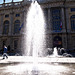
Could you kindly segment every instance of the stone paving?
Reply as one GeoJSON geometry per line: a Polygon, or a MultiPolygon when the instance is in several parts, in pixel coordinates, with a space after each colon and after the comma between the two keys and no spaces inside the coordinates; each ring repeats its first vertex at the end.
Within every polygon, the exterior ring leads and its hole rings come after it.
{"type": "Polygon", "coordinates": [[[3,59],[5,60],[1,59],[4,57],[0,57],[0,75],[75,75],[75,58],[71,58],[73,57],[69,58],[67,57],[63,58],[61,57],[59,58],[45,57],[34,58],[25,56],[9,56],[9,58],[7,59],[3,59]],[[33,62],[34,61],[41,63],[42,64],[36,65],[36,66],[32,64],[33,62]],[[63,63],[63,64],[57,64],[59,63],[63,63]],[[71,64],[70,65],[69,63],[73,63],[71,64]],[[68,63],[68,64],[64,64],[66,63],[68,63]],[[38,70],[35,69],[36,67],[37,69],[38,70]]]}

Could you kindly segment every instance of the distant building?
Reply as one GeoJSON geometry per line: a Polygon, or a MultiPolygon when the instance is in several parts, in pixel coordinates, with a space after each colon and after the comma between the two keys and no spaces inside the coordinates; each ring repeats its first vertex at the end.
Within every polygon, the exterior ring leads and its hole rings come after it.
{"type": "MultiPolygon", "coordinates": [[[[58,47],[62,47],[66,49],[75,49],[75,1],[73,0],[56,0],[58,1],[54,0],[37,0],[38,2],[41,6],[43,10],[45,16],[46,22],[46,33],[47,45],[48,49],[49,47],[53,47],[57,46],[58,47]]],[[[22,45],[23,41],[24,37],[23,39],[25,33],[23,32],[24,30],[24,28],[26,24],[26,18],[28,9],[31,3],[31,0],[30,1],[26,0],[24,0],[20,2],[13,2],[13,1],[10,3],[6,3],[0,4],[0,49],[3,49],[3,46],[6,45],[7,45],[9,50],[14,50],[16,52],[21,52],[23,48],[22,45]],[[24,25],[22,24],[24,23],[24,25]],[[22,26],[23,25],[23,28],[22,26]]]]}

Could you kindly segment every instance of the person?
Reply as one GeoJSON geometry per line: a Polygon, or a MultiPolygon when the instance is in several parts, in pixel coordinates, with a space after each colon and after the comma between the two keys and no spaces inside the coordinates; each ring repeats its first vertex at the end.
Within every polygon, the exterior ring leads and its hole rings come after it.
{"type": "Polygon", "coordinates": [[[3,59],[5,59],[5,57],[8,58],[7,52],[7,48],[4,44],[4,50],[3,55],[3,59]]]}

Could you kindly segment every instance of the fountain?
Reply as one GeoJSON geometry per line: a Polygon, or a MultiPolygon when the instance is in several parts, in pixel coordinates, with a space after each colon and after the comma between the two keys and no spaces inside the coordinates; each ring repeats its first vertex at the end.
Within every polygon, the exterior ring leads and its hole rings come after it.
{"type": "Polygon", "coordinates": [[[53,57],[58,57],[58,55],[57,48],[55,46],[53,53],[53,57]]]}
{"type": "Polygon", "coordinates": [[[32,55],[33,59],[33,66],[32,70],[33,74],[34,75],[38,73],[38,65],[37,67],[38,63],[38,56],[44,56],[44,51],[45,53],[44,49],[45,51],[45,26],[44,15],[42,10],[40,6],[37,2],[38,1],[33,0],[31,4],[31,8],[30,6],[27,17],[26,32],[26,49],[25,54],[28,56],[32,55]]]}
{"type": "Polygon", "coordinates": [[[34,0],[33,1],[31,4],[31,8],[30,6],[27,17],[26,31],[26,49],[25,54],[28,56],[32,55],[34,57],[38,57],[38,55],[41,56],[43,56],[45,51],[44,52],[45,48],[45,24],[43,12],[40,6],[37,2],[36,0],[34,3],[34,0]]]}
{"type": "MultiPolygon", "coordinates": [[[[47,57],[54,58],[60,58],[64,56],[62,55],[57,54],[60,52],[60,49],[57,49],[57,47],[54,47],[53,50],[49,48],[48,47],[48,51],[49,55],[48,53],[47,57]]],[[[66,52],[66,54],[67,54],[67,53],[66,52]]]]}
{"type": "MultiPolygon", "coordinates": [[[[56,57],[58,56],[57,50],[58,49],[54,48],[54,52],[53,54],[54,58],[43,57],[45,56],[45,44],[46,46],[45,37],[45,24],[44,15],[42,10],[40,6],[37,2],[36,0],[33,0],[31,4],[31,8],[30,6],[27,17],[26,32],[26,39],[25,48],[26,46],[25,53],[26,57],[23,58],[23,55],[21,58],[19,57],[20,60],[18,60],[18,57],[16,61],[15,59],[11,60],[13,62],[14,60],[14,63],[17,62],[22,62],[19,64],[17,64],[13,66],[13,64],[10,65],[2,68],[0,68],[0,70],[6,70],[4,71],[0,74],[7,75],[64,75],[62,74],[67,75],[72,74],[71,71],[74,73],[73,69],[74,70],[73,68],[72,70],[72,66],[69,67],[58,64],[54,64],[57,62],[63,62],[55,58],[56,57]],[[23,62],[25,63],[22,63],[23,62]]],[[[64,60],[63,58],[62,60],[64,60]]]]}

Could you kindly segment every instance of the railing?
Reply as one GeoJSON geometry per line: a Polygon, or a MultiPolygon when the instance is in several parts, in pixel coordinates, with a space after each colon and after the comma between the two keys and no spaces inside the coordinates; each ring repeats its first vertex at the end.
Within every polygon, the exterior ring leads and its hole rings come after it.
{"type": "MultiPolygon", "coordinates": [[[[60,1],[64,2],[64,1],[68,2],[72,1],[75,2],[75,0],[37,0],[37,2],[42,3],[54,2],[60,2],[60,1]]],[[[26,0],[26,2],[32,2],[32,0],[26,0]]]]}
{"type": "MultiPolygon", "coordinates": [[[[40,2],[40,1],[43,2],[45,2],[43,1],[47,2],[51,1],[49,2],[54,1],[75,1],[75,0],[36,0],[40,2]]],[[[33,0],[29,0],[31,1],[33,0]]]]}
{"type": "MultiPolygon", "coordinates": [[[[7,7],[11,7],[15,6],[22,5],[22,3],[23,1],[19,1],[21,2],[16,2],[6,3],[0,4],[0,8],[7,7]]],[[[39,3],[48,2],[61,1],[67,1],[65,2],[70,1],[75,1],[73,0],[37,0],[39,3]]],[[[33,0],[25,0],[27,1],[23,3],[24,4],[25,3],[26,5],[26,2],[30,2],[33,0]]]]}
{"type": "Polygon", "coordinates": [[[7,7],[17,6],[22,4],[22,0],[21,2],[14,2],[8,3],[0,4],[0,8],[7,7]]]}
{"type": "Polygon", "coordinates": [[[7,6],[11,6],[13,4],[11,3],[7,3],[3,5],[7,6]]]}

